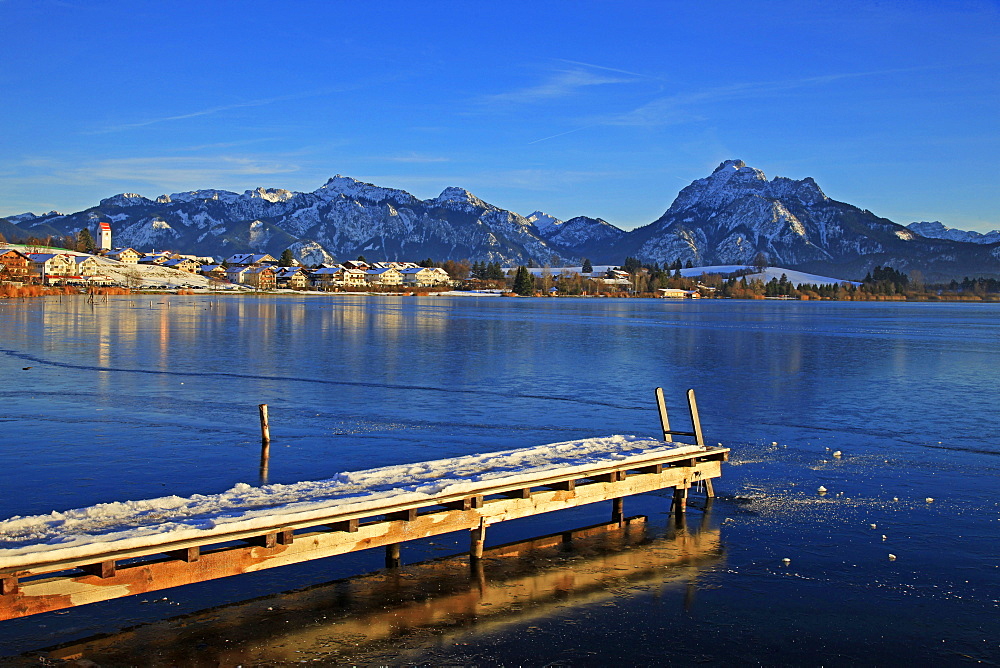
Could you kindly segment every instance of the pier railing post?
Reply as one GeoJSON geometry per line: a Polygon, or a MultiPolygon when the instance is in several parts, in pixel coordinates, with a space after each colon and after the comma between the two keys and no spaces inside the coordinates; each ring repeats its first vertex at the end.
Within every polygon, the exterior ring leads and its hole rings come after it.
{"type": "Polygon", "coordinates": [[[696,401],[694,389],[689,389],[687,392],[688,405],[693,426],[694,435],[696,439],[696,445],[703,446],[705,445],[696,401]]]}
{"type": "Polygon", "coordinates": [[[657,387],[655,390],[655,395],[663,436],[663,440],[668,443],[672,442],[672,439],[668,416],[662,387],[657,387]]]}
{"type": "Polygon", "coordinates": [[[692,388],[687,391],[688,406],[693,427],[692,432],[672,430],[670,426],[662,388],[658,386],[655,390],[655,396],[663,434],[663,440],[668,443],[673,443],[672,435],[694,436],[697,446],[705,446],[694,390],[692,388]]]}

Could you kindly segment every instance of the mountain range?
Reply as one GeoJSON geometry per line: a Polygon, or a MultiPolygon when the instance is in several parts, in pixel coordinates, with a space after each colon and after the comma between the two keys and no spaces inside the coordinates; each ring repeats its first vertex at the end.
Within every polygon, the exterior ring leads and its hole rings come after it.
{"type": "Polygon", "coordinates": [[[537,211],[526,217],[482,201],[464,188],[448,187],[436,198],[421,200],[402,190],[377,186],[338,174],[312,193],[260,188],[240,194],[222,190],[200,190],[148,198],[132,193],[118,194],[78,213],[23,214],[0,219],[0,233],[9,239],[68,235],[87,227],[94,234],[100,221],[112,223],[115,245],[222,256],[240,252],[279,253],[287,247],[305,264],[367,256],[368,260],[426,258],[559,266],[589,259],[595,264],[620,264],[629,256],[663,265],[679,261],[697,266],[750,263],[761,252],[774,265],[856,280],[879,264],[908,272],[919,270],[927,280],[944,280],[966,276],[1000,276],[1000,231],[983,234],[950,229],[939,223],[919,222],[906,227],[849,204],[830,199],[813,179],[766,178],[765,174],[739,160],[726,160],[709,175],[685,187],[662,216],[649,224],[627,232],[601,219],[582,216],[563,221],[537,211]]]}

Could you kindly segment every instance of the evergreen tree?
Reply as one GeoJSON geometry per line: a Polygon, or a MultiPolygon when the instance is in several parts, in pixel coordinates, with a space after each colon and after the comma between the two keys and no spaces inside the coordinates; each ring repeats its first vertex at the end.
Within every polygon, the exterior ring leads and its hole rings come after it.
{"type": "Polygon", "coordinates": [[[294,258],[293,254],[291,250],[286,248],[281,254],[278,261],[278,265],[282,267],[289,267],[293,265],[294,258]]]}
{"type": "Polygon", "coordinates": [[[588,273],[588,274],[593,272],[593,267],[590,260],[588,258],[584,258],[581,270],[582,273],[588,273]]]}
{"type": "Polygon", "coordinates": [[[83,228],[78,232],[77,239],[76,250],[92,254],[96,251],[96,244],[92,236],[87,228],[83,228]]]}
{"type": "Polygon", "coordinates": [[[623,269],[630,274],[635,274],[641,269],[642,265],[640,261],[636,258],[632,257],[626,257],[625,261],[623,265],[623,269]]]}
{"type": "Polygon", "coordinates": [[[358,262],[362,262],[367,263],[367,261],[364,255],[359,254],[358,258],[357,259],[358,262]]]}
{"type": "Polygon", "coordinates": [[[693,268],[693,265],[692,260],[689,259],[686,263],[685,267],[688,268],[693,268]]]}
{"type": "Polygon", "coordinates": [[[519,266],[516,271],[513,286],[513,291],[519,295],[527,296],[533,294],[534,290],[534,281],[532,275],[525,266],[519,266]]]}

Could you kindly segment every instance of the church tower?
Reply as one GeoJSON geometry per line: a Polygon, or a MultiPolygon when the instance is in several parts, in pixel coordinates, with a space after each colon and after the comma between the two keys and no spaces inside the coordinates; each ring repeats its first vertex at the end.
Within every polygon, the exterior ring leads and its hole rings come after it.
{"type": "Polygon", "coordinates": [[[110,224],[106,222],[101,222],[100,227],[99,246],[100,250],[106,251],[111,250],[112,234],[110,224]]]}

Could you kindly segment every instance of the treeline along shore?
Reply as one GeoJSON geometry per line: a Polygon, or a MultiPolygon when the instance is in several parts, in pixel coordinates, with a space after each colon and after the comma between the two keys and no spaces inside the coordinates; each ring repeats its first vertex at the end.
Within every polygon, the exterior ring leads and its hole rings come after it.
{"type": "Polygon", "coordinates": [[[288,250],[278,259],[266,254],[237,254],[217,264],[200,265],[184,256],[170,257],[170,253],[118,253],[125,261],[113,257],[116,253],[38,246],[30,248],[0,248],[0,299],[79,294],[116,295],[155,292],[187,293],[208,290],[270,294],[331,292],[422,296],[460,291],[485,291],[523,297],[593,297],[695,299],[765,299],[863,301],[1000,301],[1000,279],[981,277],[943,283],[925,282],[918,270],[908,274],[888,266],[876,266],[859,282],[811,275],[767,265],[767,258],[760,254],[751,265],[716,267],[682,267],[679,260],[666,267],[629,257],[619,266],[595,266],[585,259],[580,267],[504,266],[498,262],[438,261],[428,258],[419,262],[353,260],[337,264],[301,265],[288,250]],[[155,268],[161,278],[147,278],[155,268]],[[173,280],[162,279],[165,271],[173,280]]]}

